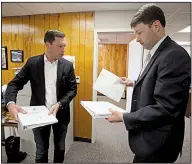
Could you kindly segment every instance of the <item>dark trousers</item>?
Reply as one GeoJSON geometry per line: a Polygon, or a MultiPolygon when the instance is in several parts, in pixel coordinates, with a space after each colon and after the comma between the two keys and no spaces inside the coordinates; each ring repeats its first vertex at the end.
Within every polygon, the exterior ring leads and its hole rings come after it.
{"type": "Polygon", "coordinates": [[[54,157],[53,162],[56,163],[63,163],[64,159],[65,151],[65,141],[67,130],[67,126],[63,124],[59,123],[55,123],[57,124],[49,125],[45,126],[36,128],[33,129],[34,137],[36,145],[36,157],[35,162],[38,163],[48,163],[48,156],[49,142],[51,127],[52,126],[54,138],[54,157]]]}
{"type": "Polygon", "coordinates": [[[163,155],[155,156],[156,157],[152,156],[148,158],[142,158],[136,155],[134,156],[133,163],[174,163],[177,159],[177,155],[171,155],[171,153],[166,154],[168,155],[161,156],[163,155]]]}

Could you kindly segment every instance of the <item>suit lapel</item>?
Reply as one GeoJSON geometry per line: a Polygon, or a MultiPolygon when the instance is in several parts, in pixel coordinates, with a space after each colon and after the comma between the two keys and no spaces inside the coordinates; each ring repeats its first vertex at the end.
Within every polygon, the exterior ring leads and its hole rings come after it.
{"type": "Polygon", "coordinates": [[[160,45],[153,56],[152,57],[150,61],[149,62],[141,75],[136,82],[135,86],[136,85],[144,78],[144,77],[150,69],[155,60],[161,51],[164,47],[171,39],[168,35],[160,45]]]}
{"type": "Polygon", "coordinates": [[[152,57],[149,62],[140,76],[137,81],[136,84],[143,79],[146,74],[147,73],[154,62],[156,58],[159,54],[161,52],[157,51],[156,51],[154,55],[152,57]]]}
{"type": "Polygon", "coordinates": [[[57,72],[57,77],[56,88],[57,98],[59,94],[59,82],[62,77],[62,74],[63,70],[62,72],[63,68],[63,61],[59,59],[58,58],[57,72]]]}
{"type": "Polygon", "coordinates": [[[44,96],[43,99],[44,101],[45,99],[45,82],[44,67],[44,54],[40,56],[38,62],[38,67],[39,75],[39,79],[41,83],[42,87],[42,92],[43,92],[42,96],[44,96]]]}

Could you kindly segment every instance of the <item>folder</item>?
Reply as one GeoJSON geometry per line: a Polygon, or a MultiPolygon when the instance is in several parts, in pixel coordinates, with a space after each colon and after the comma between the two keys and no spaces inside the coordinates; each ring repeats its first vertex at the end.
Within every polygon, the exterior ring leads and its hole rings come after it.
{"type": "Polygon", "coordinates": [[[44,126],[47,125],[53,124],[58,122],[57,118],[53,115],[48,115],[49,111],[49,109],[45,106],[22,106],[24,107],[20,107],[27,112],[26,114],[20,113],[18,113],[19,127],[23,130],[31,129],[44,126]]]}
{"type": "Polygon", "coordinates": [[[80,103],[87,111],[94,119],[98,119],[107,118],[113,114],[108,110],[110,109],[118,111],[122,113],[126,113],[127,111],[123,109],[116,106],[115,105],[105,101],[81,101],[80,103]]]}

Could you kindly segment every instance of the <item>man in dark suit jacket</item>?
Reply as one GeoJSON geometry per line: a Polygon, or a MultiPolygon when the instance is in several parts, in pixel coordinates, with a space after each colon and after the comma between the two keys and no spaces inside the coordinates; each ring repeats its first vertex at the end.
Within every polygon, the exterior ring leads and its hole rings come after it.
{"type": "Polygon", "coordinates": [[[170,37],[165,34],[165,19],[163,11],[158,7],[152,4],[147,4],[140,9],[135,15],[132,20],[131,25],[135,32],[137,41],[146,49],[149,50],[139,77],[137,81],[134,82],[123,77],[121,82],[129,86],[135,87],[133,89],[131,111],[130,113],[122,114],[116,111],[109,110],[112,112],[112,116],[108,118],[108,121],[113,122],[124,122],[126,128],[129,132],[129,144],[131,149],[135,155],[133,162],[136,163],[170,163],[175,162],[182,149],[184,134],[185,113],[187,105],[189,93],[189,89],[191,78],[191,61],[189,55],[183,48],[173,41],[170,37]]]}
{"type": "MultiPolygon", "coordinates": [[[[67,127],[69,123],[70,119],[70,113],[69,104],[72,99],[76,96],[77,92],[77,87],[76,80],[74,72],[73,64],[62,57],[64,53],[66,45],[66,39],[65,34],[61,32],[56,30],[48,30],[45,35],[44,40],[47,50],[44,54],[37,56],[32,57],[28,59],[26,63],[21,70],[15,77],[8,85],[5,96],[7,107],[12,116],[17,120],[17,116],[18,112],[26,112],[14,103],[16,103],[16,97],[19,90],[23,89],[23,87],[30,79],[32,94],[30,104],[32,106],[42,105],[46,105],[50,110],[49,114],[52,114],[56,116],[58,120],[58,123],[52,125],[53,132],[54,136],[54,143],[55,147],[54,152],[54,158],[53,162],[61,163],[64,161],[65,145],[65,140],[67,131],[67,127]]],[[[34,136],[36,144],[36,162],[39,163],[39,162],[43,163],[48,162],[48,156],[49,140],[51,125],[45,126],[33,129],[34,136]]]]}

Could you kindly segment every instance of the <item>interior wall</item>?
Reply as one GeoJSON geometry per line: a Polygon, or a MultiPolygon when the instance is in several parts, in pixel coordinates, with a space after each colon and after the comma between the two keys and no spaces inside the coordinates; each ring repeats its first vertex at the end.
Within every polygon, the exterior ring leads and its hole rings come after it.
{"type": "Polygon", "coordinates": [[[101,71],[103,67],[104,68],[109,71],[120,77],[125,77],[126,75],[126,69],[127,53],[127,48],[128,50],[127,44],[103,44],[99,45],[98,63],[98,76],[101,71]]]}

